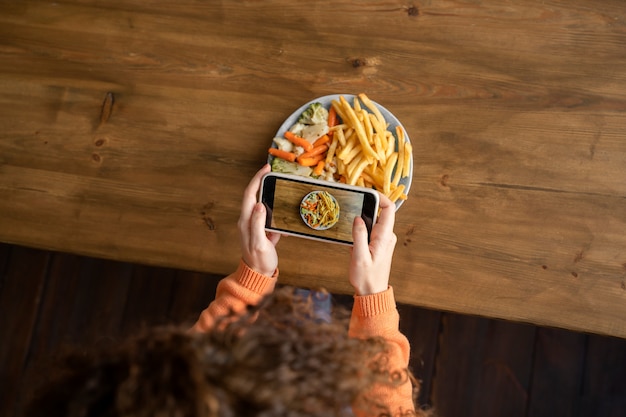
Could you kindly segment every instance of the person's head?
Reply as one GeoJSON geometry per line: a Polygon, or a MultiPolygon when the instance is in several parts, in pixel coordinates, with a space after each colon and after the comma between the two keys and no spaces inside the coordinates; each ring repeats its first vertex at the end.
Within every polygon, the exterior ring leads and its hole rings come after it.
{"type": "MultiPolygon", "coordinates": [[[[251,308],[240,318],[225,317],[210,334],[198,334],[175,328],[161,328],[129,341],[115,349],[88,355],[76,356],[68,360],[63,374],[47,385],[30,409],[31,416],[96,417],[149,416],[194,417],[264,417],[335,416],[350,415],[350,405],[376,408],[376,399],[367,398],[366,392],[375,383],[395,384],[385,366],[385,343],[382,339],[359,340],[347,337],[347,313],[328,323],[314,319],[310,302],[293,295],[292,289],[283,288],[264,299],[259,306],[251,308]]],[[[386,410],[380,408],[380,414],[388,414],[386,410]]]]}

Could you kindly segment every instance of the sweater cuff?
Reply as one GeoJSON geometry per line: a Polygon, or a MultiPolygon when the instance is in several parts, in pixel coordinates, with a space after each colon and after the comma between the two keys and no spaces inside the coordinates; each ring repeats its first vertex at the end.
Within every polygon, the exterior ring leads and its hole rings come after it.
{"type": "Polygon", "coordinates": [[[244,287],[258,294],[264,295],[267,291],[268,287],[273,287],[279,274],[278,267],[271,277],[265,275],[257,272],[252,269],[241,259],[238,267],[235,273],[235,277],[238,283],[244,287]]]}
{"type": "Polygon", "coordinates": [[[391,311],[396,309],[395,297],[394,296],[393,289],[390,285],[388,289],[382,292],[374,294],[361,296],[355,295],[354,298],[354,304],[353,313],[361,317],[371,317],[391,311]]]}

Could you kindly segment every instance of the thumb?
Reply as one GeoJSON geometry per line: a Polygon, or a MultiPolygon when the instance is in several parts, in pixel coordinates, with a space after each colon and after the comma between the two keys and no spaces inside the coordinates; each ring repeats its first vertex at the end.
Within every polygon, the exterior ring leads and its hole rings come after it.
{"type": "Polygon", "coordinates": [[[266,209],[264,204],[259,202],[254,205],[252,215],[250,221],[250,225],[251,241],[257,241],[261,239],[265,240],[266,238],[265,228],[266,220],[266,209]]]}
{"type": "Polygon", "coordinates": [[[358,216],[354,219],[352,232],[353,242],[353,257],[360,259],[366,258],[370,256],[369,249],[368,238],[368,234],[367,229],[365,223],[361,217],[358,216]]]}

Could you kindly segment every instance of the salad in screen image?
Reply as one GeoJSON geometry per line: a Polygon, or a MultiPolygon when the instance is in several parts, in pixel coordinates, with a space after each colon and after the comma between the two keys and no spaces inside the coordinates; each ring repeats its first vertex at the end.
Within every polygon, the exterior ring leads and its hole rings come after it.
{"type": "Polygon", "coordinates": [[[303,198],[300,207],[300,214],[305,224],[312,229],[317,230],[327,230],[331,228],[338,222],[340,214],[340,208],[338,202],[331,194],[326,191],[312,191],[303,198]]]}

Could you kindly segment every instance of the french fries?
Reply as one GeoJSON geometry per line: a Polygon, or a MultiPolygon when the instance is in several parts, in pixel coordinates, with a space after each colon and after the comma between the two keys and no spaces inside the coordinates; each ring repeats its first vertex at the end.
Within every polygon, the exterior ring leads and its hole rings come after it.
{"type": "Polygon", "coordinates": [[[338,100],[333,100],[331,104],[342,121],[342,124],[332,127],[333,134],[326,159],[327,163],[335,156],[337,164],[337,173],[343,177],[348,184],[372,187],[383,193],[395,203],[398,199],[406,200],[405,187],[399,180],[410,175],[410,169],[412,154],[412,148],[410,143],[406,141],[404,131],[400,126],[396,127],[395,137],[388,129],[388,124],[384,117],[376,106],[365,94],[361,93],[354,100],[352,105],[341,95],[338,100]]]}

